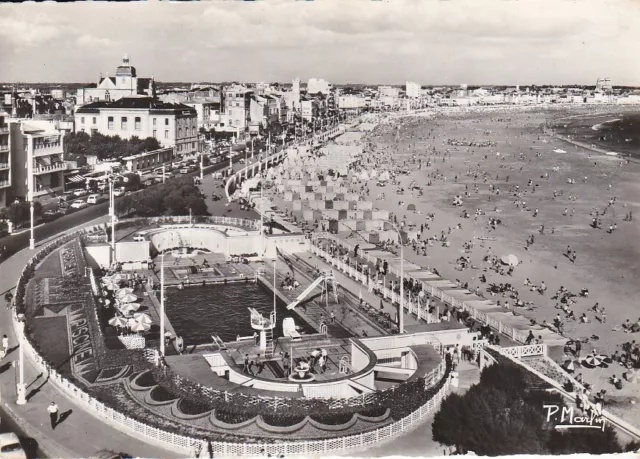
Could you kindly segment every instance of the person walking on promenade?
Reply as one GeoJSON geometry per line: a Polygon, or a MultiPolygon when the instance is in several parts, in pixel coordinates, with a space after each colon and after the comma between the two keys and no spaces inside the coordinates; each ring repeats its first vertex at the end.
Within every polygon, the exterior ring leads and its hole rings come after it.
{"type": "Polygon", "coordinates": [[[2,348],[5,354],[8,353],[9,347],[9,339],[5,333],[2,337],[2,348]]]}
{"type": "Polygon", "coordinates": [[[58,407],[55,402],[52,401],[48,407],[47,408],[48,414],[49,412],[51,427],[54,431],[58,421],[58,407]]]}

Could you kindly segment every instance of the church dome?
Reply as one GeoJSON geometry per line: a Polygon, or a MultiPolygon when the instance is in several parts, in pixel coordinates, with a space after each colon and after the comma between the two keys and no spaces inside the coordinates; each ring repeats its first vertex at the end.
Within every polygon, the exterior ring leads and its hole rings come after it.
{"type": "Polygon", "coordinates": [[[128,56],[129,55],[125,54],[122,61],[121,65],[117,67],[116,72],[116,77],[121,77],[125,76],[132,77],[136,77],[136,71],[135,67],[131,66],[129,60],[128,56]]]}

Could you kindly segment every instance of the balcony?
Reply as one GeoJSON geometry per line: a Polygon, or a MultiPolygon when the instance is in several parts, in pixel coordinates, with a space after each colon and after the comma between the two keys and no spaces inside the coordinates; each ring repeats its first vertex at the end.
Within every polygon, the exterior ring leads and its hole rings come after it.
{"type": "Polygon", "coordinates": [[[36,175],[62,171],[66,170],[67,166],[65,162],[58,162],[50,165],[40,165],[34,166],[33,173],[36,175]]]}
{"type": "Polygon", "coordinates": [[[2,125],[4,126],[0,126],[0,134],[7,133],[9,132],[9,128],[8,125],[2,125]]]}
{"type": "Polygon", "coordinates": [[[9,180],[0,180],[0,188],[4,188],[12,186],[11,185],[11,181],[9,180]]]}
{"type": "Polygon", "coordinates": [[[0,153],[5,153],[9,152],[10,148],[9,145],[0,145],[0,153]]]}
{"type": "Polygon", "coordinates": [[[0,170],[5,170],[10,168],[10,164],[8,163],[0,163],[0,170]]]}

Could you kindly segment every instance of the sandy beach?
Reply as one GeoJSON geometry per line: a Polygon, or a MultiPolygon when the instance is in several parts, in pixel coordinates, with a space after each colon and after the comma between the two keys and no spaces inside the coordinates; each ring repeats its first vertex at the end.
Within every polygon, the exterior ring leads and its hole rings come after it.
{"type": "MultiPolygon", "coordinates": [[[[564,337],[582,341],[582,354],[622,352],[621,344],[637,339],[637,334],[622,331],[624,321],[638,322],[640,314],[640,246],[637,242],[640,229],[637,218],[627,221],[629,215],[640,215],[640,164],[605,150],[567,142],[548,127],[567,118],[602,116],[612,120],[621,107],[555,108],[492,108],[487,109],[449,109],[417,116],[393,115],[382,118],[378,126],[364,137],[364,152],[360,169],[390,171],[392,179],[383,184],[376,179],[354,183],[349,187],[374,202],[374,208],[390,210],[401,226],[423,227],[416,250],[409,245],[405,251],[407,260],[430,270],[436,269],[441,275],[512,309],[537,324],[546,323],[555,330],[554,319],[559,318],[564,337]],[[520,262],[510,273],[505,265],[493,270],[487,257],[500,257],[514,254],[520,262]],[[513,294],[490,293],[488,286],[509,283],[525,306],[516,308],[513,294]],[[466,268],[456,261],[466,256],[466,268]],[[591,227],[595,217],[600,228],[591,227]],[[453,206],[457,196],[462,204],[453,206]],[[406,210],[412,203],[416,210],[406,210]]],[[[606,389],[609,393],[610,409],[636,425],[640,424],[640,414],[634,414],[633,403],[640,395],[640,386],[626,383],[620,391],[607,382],[612,375],[620,376],[627,370],[615,362],[607,369],[579,370],[595,390],[606,389]]],[[[560,364],[563,360],[563,346],[556,346],[550,353],[560,364]]]]}
{"type": "MultiPolygon", "coordinates": [[[[545,121],[572,114],[541,109],[443,112],[430,117],[403,117],[389,123],[383,123],[368,136],[369,145],[364,160],[369,168],[406,170],[408,174],[395,174],[396,183],[380,187],[376,179],[359,185],[378,208],[391,210],[402,224],[426,225],[420,240],[446,238],[448,248],[438,242],[428,246],[426,256],[421,251],[405,250],[406,258],[420,266],[437,269],[442,276],[480,290],[494,301],[514,303],[511,297],[490,294],[486,288],[491,284],[510,283],[528,307],[514,308],[522,315],[537,322],[551,324],[560,315],[564,337],[583,341],[583,354],[593,351],[610,355],[621,350],[622,343],[637,339],[636,333],[624,333],[621,326],[628,318],[632,324],[640,317],[640,246],[637,242],[640,229],[637,219],[625,221],[630,212],[636,216],[640,206],[640,164],[569,143],[544,130],[545,121]],[[520,261],[509,276],[489,269],[486,256],[502,256],[513,253],[520,261]],[[561,287],[570,293],[565,307],[573,311],[576,320],[568,319],[559,298],[553,298],[561,287]],[[591,227],[596,208],[599,214],[601,229],[591,227]],[[462,256],[468,257],[468,267],[462,270],[456,260],[462,256]],[[409,190],[409,185],[422,187],[423,193],[409,190]],[[461,198],[462,206],[453,206],[456,195],[461,198]],[[544,283],[547,287],[543,295],[536,289],[544,283]],[[579,295],[582,289],[589,289],[587,298],[579,295]],[[410,204],[415,204],[416,211],[406,211],[410,204]],[[493,219],[501,220],[493,229],[491,223],[493,219]],[[480,281],[480,275],[486,276],[486,284],[480,281]],[[599,314],[591,309],[598,303],[599,314]],[[464,243],[473,248],[464,252],[464,243]],[[580,320],[584,313],[589,323],[580,320]],[[524,285],[528,279],[533,286],[524,285]]],[[[620,413],[637,426],[640,416],[629,417],[628,402],[639,395],[638,385],[629,384],[617,391],[607,381],[612,374],[620,376],[626,370],[615,362],[609,369],[581,372],[596,390],[607,389],[614,401],[611,408],[616,411],[616,400],[620,402],[620,413]]],[[[553,356],[562,361],[562,349],[556,349],[553,356]]]]}

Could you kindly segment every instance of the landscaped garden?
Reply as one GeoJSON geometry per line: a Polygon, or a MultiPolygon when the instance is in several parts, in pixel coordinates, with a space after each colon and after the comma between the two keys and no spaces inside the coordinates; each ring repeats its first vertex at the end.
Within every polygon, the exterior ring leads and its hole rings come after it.
{"type": "Polygon", "coordinates": [[[425,379],[420,378],[400,385],[393,390],[379,391],[348,399],[317,399],[301,397],[269,397],[218,391],[179,377],[166,366],[154,367],[146,358],[144,349],[130,349],[106,345],[111,338],[104,333],[111,329],[104,323],[110,319],[100,300],[102,293],[93,290],[83,251],[83,240],[75,235],[68,235],[42,250],[25,269],[16,290],[16,311],[26,317],[25,335],[35,351],[43,357],[48,366],[102,403],[142,423],[189,437],[241,443],[249,441],[264,442],[277,442],[277,438],[288,440],[287,433],[305,428],[303,438],[310,440],[352,434],[374,429],[404,418],[426,403],[440,391],[449,377],[449,366],[434,387],[425,387],[425,379]],[[136,393],[145,394],[141,399],[136,393]]]}

